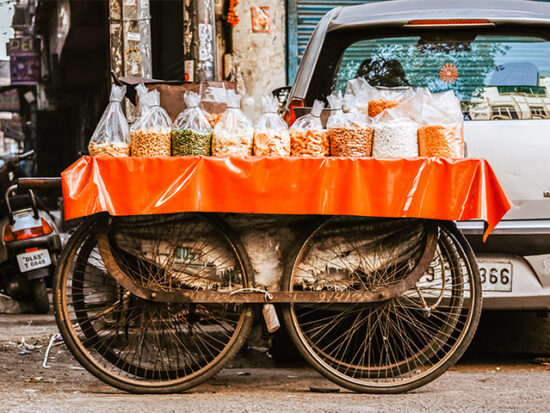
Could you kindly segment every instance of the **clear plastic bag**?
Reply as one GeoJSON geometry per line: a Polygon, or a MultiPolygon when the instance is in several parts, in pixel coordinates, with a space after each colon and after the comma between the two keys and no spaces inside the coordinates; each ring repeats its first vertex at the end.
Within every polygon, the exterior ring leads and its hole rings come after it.
{"type": "Polygon", "coordinates": [[[144,99],[144,103],[148,106],[141,117],[134,123],[130,129],[131,141],[131,155],[135,157],[144,156],[148,157],[159,156],[170,156],[171,152],[171,129],[172,123],[168,114],[164,109],[160,107],[160,93],[155,90],[148,93],[144,99]]]}
{"type": "Polygon", "coordinates": [[[227,108],[216,125],[213,130],[212,147],[212,155],[234,155],[238,156],[251,155],[253,143],[253,134],[254,130],[252,122],[246,116],[239,108],[241,96],[231,89],[227,93],[227,108]]]}
{"type": "Polygon", "coordinates": [[[388,109],[381,113],[374,121],[374,135],[372,156],[377,157],[415,157],[419,155],[418,148],[418,132],[420,115],[422,103],[422,97],[416,94],[392,109],[388,109]]]}
{"type": "Polygon", "coordinates": [[[213,129],[227,108],[227,95],[229,91],[225,87],[225,83],[211,85],[207,82],[201,82],[200,88],[201,92],[201,108],[204,112],[205,116],[213,129]]]}
{"type": "Polygon", "coordinates": [[[290,137],[288,125],[278,113],[279,103],[276,97],[272,95],[261,96],[262,105],[264,113],[256,125],[254,132],[254,154],[260,156],[290,156],[290,137]]]}
{"type": "Polygon", "coordinates": [[[464,156],[463,119],[463,115],[460,102],[456,97],[453,91],[448,91],[435,94],[431,94],[428,90],[422,91],[422,104],[421,123],[418,132],[419,155],[429,157],[435,156],[440,157],[459,158],[464,156]]]}
{"type": "Polygon", "coordinates": [[[140,118],[145,112],[147,108],[147,99],[145,99],[146,95],[150,92],[149,91],[145,85],[146,84],[140,83],[135,88],[138,97],[137,102],[135,113],[136,120],[140,118]]]}
{"type": "Polygon", "coordinates": [[[323,127],[320,117],[324,107],[324,101],[315,100],[310,113],[299,118],[294,122],[290,130],[291,152],[292,156],[315,156],[320,157],[329,155],[329,150],[328,133],[323,127]]]}
{"type": "Polygon", "coordinates": [[[171,133],[172,145],[172,156],[210,155],[212,136],[212,129],[202,110],[199,106],[200,104],[200,95],[190,91],[184,92],[184,99],[187,107],[176,119],[171,133]]]}
{"type": "Polygon", "coordinates": [[[349,157],[362,157],[371,156],[372,150],[373,133],[374,131],[371,123],[366,116],[359,113],[352,109],[353,105],[353,96],[347,95],[344,100],[340,91],[327,97],[330,108],[333,110],[327,122],[328,137],[330,144],[330,152],[331,156],[349,157]],[[344,105],[349,111],[344,112],[344,105]]]}
{"type": "Polygon", "coordinates": [[[121,102],[125,95],[126,90],[126,86],[120,86],[112,85],[110,96],[110,101],[103,114],[91,138],[88,148],[90,155],[95,156],[130,156],[130,134],[128,124],[121,107],[121,102]]]}
{"type": "Polygon", "coordinates": [[[363,78],[356,78],[348,82],[348,86],[346,92],[355,95],[356,99],[356,108],[359,112],[364,113],[373,118],[377,116],[385,110],[393,108],[410,98],[414,95],[414,90],[409,87],[399,87],[395,88],[381,87],[376,87],[372,86],[363,78]]]}

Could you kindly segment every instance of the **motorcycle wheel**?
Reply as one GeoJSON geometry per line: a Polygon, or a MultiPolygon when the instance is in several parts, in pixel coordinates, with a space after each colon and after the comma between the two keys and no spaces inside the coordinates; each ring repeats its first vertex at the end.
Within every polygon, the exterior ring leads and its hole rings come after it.
{"type": "Polygon", "coordinates": [[[32,280],[30,287],[31,291],[32,305],[34,313],[41,314],[45,314],[49,312],[49,300],[45,280],[43,277],[38,279],[32,280]]]}

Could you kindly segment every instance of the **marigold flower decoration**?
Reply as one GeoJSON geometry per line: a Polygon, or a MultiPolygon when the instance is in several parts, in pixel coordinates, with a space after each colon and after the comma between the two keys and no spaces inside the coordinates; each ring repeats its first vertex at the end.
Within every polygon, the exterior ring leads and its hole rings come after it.
{"type": "Polygon", "coordinates": [[[452,63],[447,63],[442,66],[442,67],[440,71],[440,78],[446,83],[453,83],[458,77],[458,71],[456,66],[452,63]]]}
{"type": "Polygon", "coordinates": [[[228,10],[226,19],[228,24],[230,24],[233,28],[238,24],[240,20],[237,14],[236,9],[237,4],[238,5],[239,1],[237,0],[229,0],[229,5],[227,10],[228,10]]]}

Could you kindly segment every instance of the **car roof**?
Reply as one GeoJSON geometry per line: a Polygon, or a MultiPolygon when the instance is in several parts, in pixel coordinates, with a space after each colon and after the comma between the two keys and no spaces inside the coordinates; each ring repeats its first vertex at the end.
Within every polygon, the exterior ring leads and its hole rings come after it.
{"type": "Polygon", "coordinates": [[[530,0],[395,0],[389,1],[373,2],[355,6],[339,7],[331,10],[323,17],[316,27],[300,64],[290,95],[292,97],[305,98],[311,78],[311,73],[317,62],[327,32],[358,28],[358,29],[379,26],[394,26],[401,27],[412,20],[453,19],[487,19],[496,24],[550,25],[550,3],[530,0]]]}
{"type": "Polygon", "coordinates": [[[445,0],[396,0],[392,1],[374,2],[355,6],[343,7],[334,13],[328,25],[328,31],[340,29],[385,24],[397,24],[402,25],[412,20],[451,19],[488,19],[492,22],[499,23],[521,23],[550,24],[550,3],[538,1],[518,0],[461,0],[457,1],[445,0]]]}

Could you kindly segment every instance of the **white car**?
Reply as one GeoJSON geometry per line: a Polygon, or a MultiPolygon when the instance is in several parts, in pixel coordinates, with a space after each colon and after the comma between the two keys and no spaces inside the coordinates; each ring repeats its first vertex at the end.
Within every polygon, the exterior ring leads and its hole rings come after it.
{"type": "Polygon", "coordinates": [[[337,89],[344,90],[349,80],[362,76],[373,86],[392,87],[404,86],[427,87],[432,91],[453,90],[462,103],[465,120],[464,126],[467,156],[484,158],[489,161],[514,204],[512,208],[485,243],[481,241],[483,222],[466,222],[458,224],[471,243],[478,257],[484,290],[484,308],[550,310],[550,4],[533,1],[465,0],[458,2],[423,0],[403,0],[373,3],[333,9],[317,25],[299,67],[295,81],[288,98],[288,108],[312,105],[314,99],[323,99],[337,89]],[[444,66],[456,72],[456,76],[444,77],[441,70],[444,66]]]}

